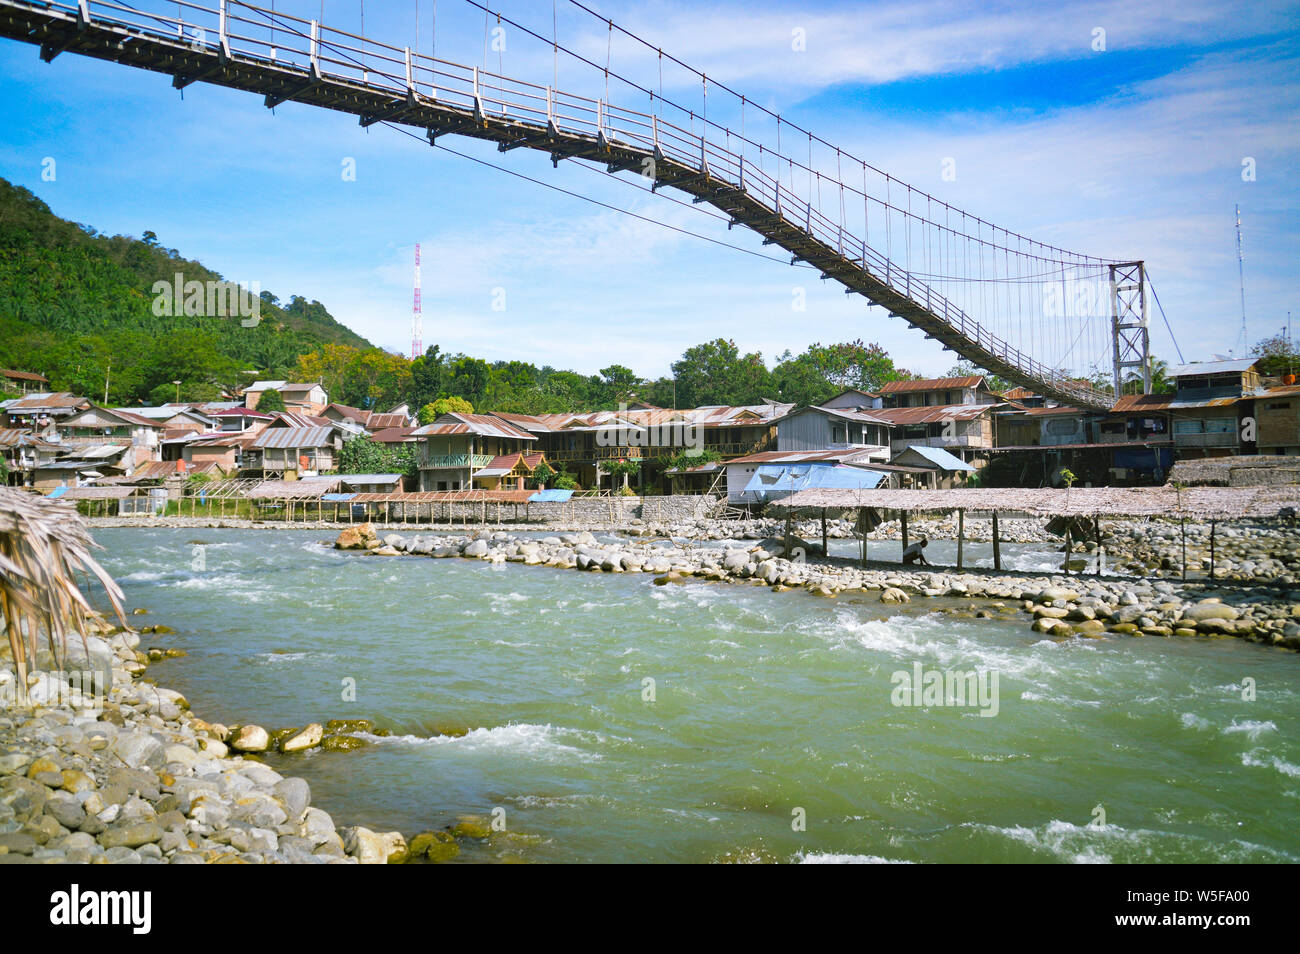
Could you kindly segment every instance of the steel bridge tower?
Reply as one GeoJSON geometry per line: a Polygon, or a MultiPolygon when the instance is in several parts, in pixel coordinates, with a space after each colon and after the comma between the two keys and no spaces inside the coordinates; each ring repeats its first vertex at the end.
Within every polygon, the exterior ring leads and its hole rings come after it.
{"type": "Polygon", "coordinates": [[[1152,386],[1144,261],[1113,264],[1109,266],[1112,310],[1113,366],[1114,393],[1117,398],[1121,395],[1125,372],[1130,369],[1141,369],[1144,395],[1151,393],[1152,386]]]}

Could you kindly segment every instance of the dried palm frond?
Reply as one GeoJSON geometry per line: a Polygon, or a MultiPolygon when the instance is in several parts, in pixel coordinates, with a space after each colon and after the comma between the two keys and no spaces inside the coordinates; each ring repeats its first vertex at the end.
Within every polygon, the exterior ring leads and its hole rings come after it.
{"type": "Polygon", "coordinates": [[[28,673],[34,669],[42,632],[55,662],[62,668],[70,631],[80,635],[84,646],[90,620],[98,615],[78,586],[77,573],[99,580],[119,620],[126,625],[120,587],[90,554],[97,547],[80,516],[67,504],[21,491],[0,487],[0,611],[17,672],[20,701],[25,701],[28,673]]]}

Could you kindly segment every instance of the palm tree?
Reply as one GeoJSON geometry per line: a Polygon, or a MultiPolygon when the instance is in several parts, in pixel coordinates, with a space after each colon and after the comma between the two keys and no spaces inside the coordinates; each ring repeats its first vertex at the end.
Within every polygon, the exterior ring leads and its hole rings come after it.
{"type": "Polygon", "coordinates": [[[18,701],[25,704],[28,673],[34,668],[42,631],[53,658],[63,667],[69,631],[80,634],[84,647],[90,621],[98,616],[77,584],[77,572],[96,578],[103,587],[119,620],[126,626],[121,589],[91,555],[90,550],[96,546],[80,517],[63,503],[23,491],[0,487],[0,619],[3,619],[18,678],[18,701]]]}

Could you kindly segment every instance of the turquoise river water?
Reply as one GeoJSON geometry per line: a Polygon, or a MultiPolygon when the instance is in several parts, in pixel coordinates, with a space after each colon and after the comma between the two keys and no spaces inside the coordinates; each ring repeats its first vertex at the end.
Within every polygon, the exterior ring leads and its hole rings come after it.
{"type": "Polygon", "coordinates": [[[1291,862],[1300,859],[1300,656],[1235,640],[1044,640],[1025,623],[957,618],[935,612],[942,600],[889,608],[866,596],[829,600],[761,587],[704,583],[655,587],[649,574],[599,574],[454,559],[376,558],[332,550],[321,531],[109,529],[96,532],[106,566],[148,616],[134,621],[172,625],[176,635],[143,637],[143,644],[184,647],[189,656],[150,666],[158,683],[182,691],[206,720],[277,727],[362,716],[393,733],[360,750],[271,757],[276,769],[308,779],[316,802],[342,823],[415,834],[470,815],[503,819],[507,833],[465,847],[460,860],[602,861],[1181,862],[1291,862]],[[997,677],[995,706],[900,706],[894,673],[969,671],[997,677]]]}

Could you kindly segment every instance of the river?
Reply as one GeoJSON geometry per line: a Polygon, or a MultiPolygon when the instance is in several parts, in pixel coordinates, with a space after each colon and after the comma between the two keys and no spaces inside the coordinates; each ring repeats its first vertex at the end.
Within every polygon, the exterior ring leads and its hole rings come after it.
{"type": "Polygon", "coordinates": [[[958,618],[919,598],[906,607],[729,584],[654,585],[649,574],[600,574],[464,560],[368,557],[332,550],[323,531],[100,529],[104,564],[147,615],[132,622],[173,626],[175,635],[142,637],[142,646],[180,646],[189,656],[151,665],[157,683],[183,691],[200,717],[276,727],[363,716],[392,733],[357,751],[269,757],[276,769],[308,779],[315,802],[342,823],[415,834],[469,815],[501,819],[507,833],[466,847],[460,860],[592,861],[1187,862],[1293,862],[1300,859],[1300,657],[1235,639],[1044,639],[1018,621],[958,618]],[[898,706],[897,677],[918,664],[929,671],[972,671],[997,683],[994,706],[898,706]]]}

